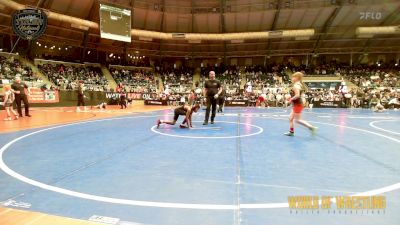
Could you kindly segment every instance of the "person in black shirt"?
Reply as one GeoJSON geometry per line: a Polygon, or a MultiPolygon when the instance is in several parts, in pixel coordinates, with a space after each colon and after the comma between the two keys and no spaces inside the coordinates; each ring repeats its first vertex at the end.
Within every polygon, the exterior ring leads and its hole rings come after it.
{"type": "Polygon", "coordinates": [[[217,80],[215,78],[215,72],[210,70],[209,75],[209,80],[206,81],[204,87],[204,94],[206,97],[206,102],[207,106],[206,110],[205,119],[203,125],[208,125],[208,121],[210,117],[210,111],[212,106],[211,123],[212,124],[213,124],[216,113],[217,101],[222,91],[221,83],[217,80]]]}
{"type": "Polygon", "coordinates": [[[116,90],[119,94],[120,92],[120,100],[119,104],[121,109],[127,108],[127,104],[126,93],[122,83],[121,83],[117,86],[116,90]]]}
{"type": "Polygon", "coordinates": [[[28,90],[28,94],[30,94],[30,90],[28,86],[24,83],[21,82],[21,78],[20,78],[17,73],[17,76],[14,83],[12,84],[11,88],[12,88],[15,95],[15,100],[17,107],[18,113],[20,117],[23,117],[22,112],[21,106],[21,102],[25,103],[24,104],[25,112],[25,116],[30,117],[31,117],[30,113],[29,112],[29,104],[27,96],[25,92],[25,88],[26,89],[28,90]]]}
{"type": "Polygon", "coordinates": [[[78,94],[78,98],[77,109],[78,113],[80,110],[80,106],[83,106],[85,110],[85,106],[84,97],[85,99],[84,92],[84,88],[83,83],[81,80],[78,85],[78,91],[77,89],[78,94]]]}
{"type": "Polygon", "coordinates": [[[218,98],[218,112],[221,112],[222,114],[224,105],[225,99],[226,91],[223,89],[221,93],[218,98]]]}

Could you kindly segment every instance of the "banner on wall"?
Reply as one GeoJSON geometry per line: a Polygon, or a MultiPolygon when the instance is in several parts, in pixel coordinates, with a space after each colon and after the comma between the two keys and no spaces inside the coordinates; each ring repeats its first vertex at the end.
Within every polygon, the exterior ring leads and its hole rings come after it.
{"type": "Polygon", "coordinates": [[[145,100],[144,103],[146,105],[161,105],[159,106],[164,105],[164,106],[168,105],[167,102],[167,100],[145,100]]]}
{"type": "Polygon", "coordinates": [[[50,90],[44,90],[44,91],[38,88],[30,88],[31,95],[28,95],[28,99],[29,103],[59,103],[59,93],[58,91],[50,90]]]}
{"type": "Polygon", "coordinates": [[[226,100],[225,102],[225,106],[241,107],[249,106],[248,105],[249,101],[247,100],[226,100]]]}
{"type": "MultiPolygon", "coordinates": [[[[157,94],[155,93],[127,93],[127,97],[134,100],[154,99],[157,98],[157,94]]],[[[119,99],[120,97],[120,93],[114,92],[107,92],[106,94],[106,98],[109,99],[119,99]]]]}
{"type": "Polygon", "coordinates": [[[317,108],[338,108],[342,107],[342,102],[340,101],[315,101],[314,103],[314,107],[317,108]]]}

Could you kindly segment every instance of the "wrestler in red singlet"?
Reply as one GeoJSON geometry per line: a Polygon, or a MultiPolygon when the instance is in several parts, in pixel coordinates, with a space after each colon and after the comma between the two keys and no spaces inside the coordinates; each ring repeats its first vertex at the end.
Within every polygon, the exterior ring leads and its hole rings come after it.
{"type": "Polygon", "coordinates": [[[292,97],[290,100],[293,106],[292,111],[290,115],[290,128],[289,132],[285,133],[285,135],[290,136],[294,136],[294,121],[308,128],[314,133],[315,133],[317,128],[313,126],[309,123],[306,121],[301,119],[301,113],[304,107],[302,102],[301,99],[301,91],[305,88],[302,81],[303,75],[301,72],[297,72],[292,75],[292,79],[293,87],[291,93],[292,97]]]}

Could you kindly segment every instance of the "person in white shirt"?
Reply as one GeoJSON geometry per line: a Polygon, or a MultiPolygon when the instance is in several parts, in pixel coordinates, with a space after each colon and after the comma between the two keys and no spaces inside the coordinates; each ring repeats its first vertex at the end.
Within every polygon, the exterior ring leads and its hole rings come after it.
{"type": "Polygon", "coordinates": [[[284,106],[287,107],[288,107],[288,106],[290,103],[291,96],[289,92],[287,92],[286,94],[285,92],[284,99],[284,106]]]}
{"type": "Polygon", "coordinates": [[[185,104],[186,101],[185,96],[181,96],[180,100],[180,104],[182,105],[186,105],[185,104]]]}

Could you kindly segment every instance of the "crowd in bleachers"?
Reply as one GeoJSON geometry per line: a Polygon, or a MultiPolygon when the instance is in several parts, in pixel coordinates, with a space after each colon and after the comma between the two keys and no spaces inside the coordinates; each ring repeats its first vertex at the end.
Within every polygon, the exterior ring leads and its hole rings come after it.
{"type": "Polygon", "coordinates": [[[316,65],[311,65],[307,67],[304,65],[297,66],[289,65],[290,68],[293,72],[298,71],[304,71],[307,76],[313,75],[318,76],[326,75],[343,77],[350,80],[357,85],[363,87],[390,87],[399,86],[400,66],[392,62],[385,64],[380,62],[370,65],[361,64],[355,66],[351,66],[347,64],[339,63],[333,61],[328,63],[315,66],[316,65]]]}
{"type": "Polygon", "coordinates": [[[358,86],[363,87],[400,87],[400,70],[394,70],[382,68],[366,67],[355,67],[353,68],[348,68],[347,70],[343,70],[342,75],[358,86]]]}
{"type": "Polygon", "coordinates": [[[228,94],[237,94],[240,92],[240,88],[242,80],[242,75],[239,67],[235,66],[227,66],[221,65],[216,67],[208,65],[205,67],[201,67],[201,73],[200,86],[201,88],[204,83],[207,78],[208,80],[208,74],[210,70],[215,71],[216,75],[216,79],[218,79],[221,83],[221,84],[225,89],[228,94]]]}
{"type": "MultiPolygon", "coordinates": [[[[194,68],[182,66],[177,69],[156,67],[152,70],[140,69],[119,69],[111,68],[110,71],[115,81],[122,86],[124,92],[147,93],[159,93],[161,98],[165,98],[173,102],[183,102],[185,97],[194,89],[202,90],[204,82],[208,77],[208,72],[212,70],[216,72],[216,76],[226,91],[226,100],[248,100],[254,103],[260,95],[265,95],[269,106],[288,106],[290,83],[288,73],[298,71],[316,75],[329,75],[348,80],[357,86],[345,90],[316,88],[305,92],[303,98],[307,104],[320,101],[329,101],[342,102],[345,107],[370,107],[379,104],[389,108],[399,108],[400,70],[400,65],[378,63],[371,65],[362,65],[352,66],[331,62],[329,63],[306,67],[304,65],[296,66],[289,64],[275,64],[263,66],[258,65],[248,66],[208,66],[202,67],[200,80],[197,84],[193,85],[194,68]],[[159,74],[162,80],[164,88],[164,93],[158,92],[158,82],[154,74],[159,74]]],[[[61,89],[70,90],[75,90],[80,81],[84,82],[85,90],[92,91],[112,91],[99,67],[84,65],[42,64],[37,66],[51,81],[61,89]]],[[[28,82],[41,82],[28,66],[23,66],[19,60],[12,57],[6,58],[0,55],[0,80],[13,80],[16,74],[20,74],[23,81],[28,82]]]]}
{"type": "Polygon", "coordinates": [[[107,80],[101,71],[100,67],[86,66],[68,66],[61,64],[45,64],[41,65],[38,65],[38,67],[45,76],[58,87],[65,90],[75,90],[77,87],[79,82],[82,81],[86,90],[95,91],[108,91],[110,88],[107,80]]]}
{"type": "Polygon", "coordinates": [[[131,55],[129,54],[124,61],[123,57],[115,55],[114,55],[111,57],[107,57],[107,61],[106,59],[108,65],[123,65],[127,66],[144,67],[150,67],[150,62],[148,57],[142,56],[137,56],[131,55]]]}
{"type": "Polygon", "coordinates": [[[289,78],[286,73],[286,69],[283,65],[279,65],[273,64],[274,65],[260,66],[248,66],[245,68],[246,80],[246,87],[251,86],[253,91],[259,91],[265,88],[272,87],[280,87],[289,82],[289,78]]]}
{"type": "Polygon", "coordinates": [[[177,93],[189,93],[193,87],[193,77],[194,71],[193,69],[189,67],[182,66],[178,69],[166,68],[158,68],[157,67],[156,72],[160,74],[164,87],[167,91],[168,94],[168,92],[177,93]]]}
{"type": "Polygon", "coordinates": [[[8,57],[0,56],[0,80],[7,80],[10,82],[16,78],[14,77],[18,74],[20,76],[23,81],[27,82],[38,83],[36,82],[41,83],[41,80],[37,77],[34,74],[32,70],[29,66],[25,66],[17,59],[13,57],[8,57]]]}
{"type": "Polygon", "coordinates": [[[155,93],[157,90],[157,82],[155,78],[153,70],[142,70],[138,69],[134,70],[122,69],[116,69],[112,68],[110,71],[112,75],[114,80],[123,87],[123,92],[146,93],[155,93]]]}

